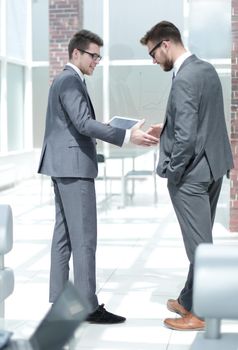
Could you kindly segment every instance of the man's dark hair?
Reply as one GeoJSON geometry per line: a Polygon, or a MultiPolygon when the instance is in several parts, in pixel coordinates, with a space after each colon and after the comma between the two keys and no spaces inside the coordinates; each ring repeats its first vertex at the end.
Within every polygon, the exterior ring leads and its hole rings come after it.
{"type": "Polygon", "coordinates": [[[103,47],[103,40],[96,34],[88,30],[84,30],[77,31],[71,39],[69,43],[68,48],[69,59],[73,58],[72,57],[73,50],[77,48],[81,48],[83,50],[87,50],[87,49],[90,44],[90,43],[94,43],[101,47],[102,45],[103,47]]]}
{"type": "Polygon", "coordinates": [[[179,30],[173,23],[166,21],[161,21],[150,29],[140,40],[141,45],[147,45],[148,41],[157,42],[159,42],[163,40],[170,40],[176,43],[178,43],[182,44],[182,42],[181,35],[179,30]]]}

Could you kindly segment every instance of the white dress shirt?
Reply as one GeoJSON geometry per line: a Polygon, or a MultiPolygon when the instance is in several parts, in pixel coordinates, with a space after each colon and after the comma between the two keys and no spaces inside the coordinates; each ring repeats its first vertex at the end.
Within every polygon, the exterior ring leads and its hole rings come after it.
{"type": "Polygon", "coordinates": [[[175,77],[179,69],[185,60],[193,54],[189,51],[186,51],[186,52],[182,54],[182,55],[178,57],[176,61],[174,63],[174,67],[173,69],[174,75],[175,77]]]}

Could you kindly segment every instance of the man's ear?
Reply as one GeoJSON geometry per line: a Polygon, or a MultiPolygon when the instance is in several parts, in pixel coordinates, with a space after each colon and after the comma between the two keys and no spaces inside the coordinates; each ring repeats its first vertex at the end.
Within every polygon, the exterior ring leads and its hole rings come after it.
{"type": "Polygon", "coordinates": [[[72,57],[76,57],[74,58],[78,57],[79,53],[80,54],[79,50],[78,50],[75,48],[72,53],[72,57]]]}
{"type": "Polygon", "coordinates": [[[164,45],[164,48],[168,49],[169,47],[170,49],[171,43],[171,42],[167,40],[168,41],[163,41],[162,45],[164,45]]]}

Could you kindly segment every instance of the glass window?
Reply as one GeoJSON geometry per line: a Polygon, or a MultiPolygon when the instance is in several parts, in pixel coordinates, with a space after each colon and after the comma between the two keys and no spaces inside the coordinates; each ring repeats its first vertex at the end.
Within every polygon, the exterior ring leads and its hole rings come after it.
{"type": "Polygon", "coordinates": [[[26,55],[26,33],[27,27],[26,29],[27,23],[27,0],[9,0],[5,3],[7,3],[7,41],[6,39],[7,45],[7,54],[8,56],[20,59],[25,59],[26,55]]]}
{"type": "Polygon", "coordinates": [[[24,67],[13,64],[8,64],[7,69],[7,100],[8,122],[8,151],[12,151],[19,150],[23,149],[24,145],[23,141],[24,139],[23,131],[24,119],[24,67]]]}
{"type": "MultiPolygon", "coordinates": [[[[2,77],[2,73],[1,75],[2,70],[1,61],[0,62],[0,83],[1,81],[2,77]]],[[[2,102],[1,98],[1,82],[0,84],[0,112],[1,110],[1,106],[2,102]]],[[[2,117],[1,119],[1,113],[0,116],[0,128],[1,126],[1,121],[2,117]]],[[[1,141],[0,143],[0,153],[1,151],[1,141]]]]}
{"type": "Polygon", "coordinates": [[[33,144],[34,148],[40,148],[42,145],[43,135],[44,137],[45,120],[47,105],[49,86],[49,67],[40,67],[38,68],[33,68],[32,75],[33,100],[33,136],[34,134],[33,144]]]}
{"type": "MultiPolygon", "coordinates": [[[[2,43],[1,39],[2,39],[0,34],[0,54],[2,54],[2,43]]],[[[2,15],[1,1],[0,2],[0,20],[2,15]]],[[[1,29],[2,31],[2,28],[1,29]]]]}
{"type": "MultiPolygon", "coordinates": [[[[0,60],[0,83],[2,80],[2,64],[0,60]]],[[[0,98],[1,96],[1,82],[0,84],[0,98]]],[[[0,99],[0,108],[1,106],[1,97],[0,99]]],[[[1,107],[0,109],[1,111],[1,107]]]]}
{"type": "Polygon", "coordinates": [[[201,57],[206,59],[211,58],[230,58],[231,52],[231,1],[223,0],[191,0],[190,3],[189,26],[189,46],[190,50],[201,57]]]}
{"type": "Polygon", "coordinates": [[[103,35],[103,0],[96,0],[98,1],[92,0],[87,0],[83,2],[83,9],[84,13],[83,18],[83,27],[98,34],[98,35],[102,37],[103,35]]]}
{"type": "Polygon", "coordinates": [[[154,25],[160,21],[165,19],[174,22],[183,32],[183,1],[166,0],[166,7],[164,0],[149,0],[145,1],[131,0],[110,0],[110,49],[110,59],[148,59],[148,55],[146,50],[139,42],[142,36],[154,25]]]}
{"type": "MultiPolygon", "coordinates": [[[[159,21],[164,19],[174,21],[182,30],[183,26],[183,0],[179,1],[169,0],[166,1],[166,6],[164,6],[164,0],[148,0],[144,2],[136,0],[109,0],[109,25],[110,55],[110,59],[133,59],[148,58],[146,51],[139,42],[140,38],[144,35],[146,31],[159,21]],[[153,12],[149,10],[153,8],[153,12]]],[[[88,0],[84,2],[84,27],[97,33],[98,35],[103,36],[103,18],[104,20],[103,4],[102,0],[88,0]]]]}
{"type": "Polygon", "coordinates": [[[49,43],[49,16],[48,9],[49,3],[48,5],[48,0],[34,0],[32,3],[32,36],[33,60],[40,61],[40,60],[44,61],[48,61],[49,43]]]}
{"type": "Polygon", "coordinates": [[[152,66],[116,66],[110,67],[110,116],[117,115],[133,117],[141,119],[145,118],[149,125],[152,123],[158,123],[163,121],[169,92],[171,85],[171,74],[162,71],[159,66],[154,65],[152,66]]]}

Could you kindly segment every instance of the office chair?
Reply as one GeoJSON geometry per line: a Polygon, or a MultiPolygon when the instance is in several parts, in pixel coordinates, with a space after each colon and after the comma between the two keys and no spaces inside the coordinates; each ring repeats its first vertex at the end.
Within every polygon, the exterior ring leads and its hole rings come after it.
{"type": "Polygon", "coordinates": [[[205,319],[206,325],[205,332],[197,335],[192,345],[191,350],[198,350],[202,349],[211,350],[222,350],[226,349],[233,350],[237,350],[238,340],[238,333],[221,333],[221,323],[222,319],[231,319],[238,320],[238,300],[237,296],[238,290],[238,281],[237,277],[238,271],[238,262],[237,245],[216,245],[205,243],[199,245],[196,250],[195,258],[194,273],[193,304],[193,309],[197,316],[205,319]]]}
{"type": "Polygon", "coordinates": [[[149,179],[152,177],[153,181],[154,191],[154,203],[157,203],[157,195],[156,166],[157,153],[155,150],[153,153],[153,169],[151,170],[139,169],[135,169],[135,164],[133,158],[133,169],[127,172],[125,176],[125,191],[126,195],[130,195],[129,196],[132,201],[135,194],[135,181],[144,181],[149,179]],[[129,192],[128,186],[128,182],[131,182],[131,192],[129,192]]]}

